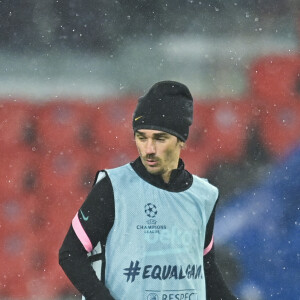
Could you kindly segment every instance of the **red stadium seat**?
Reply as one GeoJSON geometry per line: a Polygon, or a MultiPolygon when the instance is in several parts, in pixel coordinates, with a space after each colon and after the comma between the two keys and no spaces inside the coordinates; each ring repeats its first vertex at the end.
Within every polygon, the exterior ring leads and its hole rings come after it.
{"type": "Polygon", "coordinates": [[[74,295],[78,293],[65,274],[61,268],[58,263],[58,251],[56,248],[56,259],[50,263],[45,265],[44,270],[38,272],[34,272],[30,274],[29,280],[27,280],[27,287],[31,296],[34,296],[34,299],[45,299],[45,295],[49,299],[62,299],[69,298],[68,295],[74,295]]]}
{"type": "Polygon", "coordinates": [[[213,160],[212,159],[210,153],[209,154],[210,149],[203,148],[199,147],[197,150],[188,148],[183,150],[181,156],[185,164],[185,168],[191,173],[197,175],[201,177],[205,177],[209,168],[210,167],[213,160]]]}
{"type": "Polygon", "coordinates": [[[0,295],[2,294],[7,296],[12,299],[17,298],[29,299],[30,297],[27,287],[27,282],[29,278],[30,270],[35,267],[34,263],[35,259],[35,250],[37,242],[31,226],[23,222],[22,227],[10,226],[1,226],[0,231],[0,238],[1,242],[0,253],[1,260],[0,261],[0,295]]]}
{"type": "Polygon", "coordinates": [[[198,101],[194,101],[194,110],[193,123],[190,128],[190,131],[188,139],[186,143],[186,148],[182,152],[182,157],[185,163],[186,168],[192,173],[200,176],[204,176],[206,172],[212,161],[211,152],[211,148],[207,138],[209,119],[211,115],[210,107],[208,103],[198,101]]]}
{"type": "Polygon", "coordinates": [[[299,76],[300,70],[300,56],[296,55],[287,55],[285,56],[268,56],[259,58],[252,63],[250,70],[250,89],[254,96],[262,101],[270,104],[274,103],[274,99],[278,104],[278,101],[283,102],[288,102],[292,99],[300,101],[300,80],[299,76]]]}
{"type": "Polygon", "coordinates": [[[132,118],[133,114],[137,101],[129,99],[123,99],[119,100],[108,100],[97,104],[94,109],[94,121],[95,140],[97,145],[101,152],[105,152],[114,150],[118,151],[118,152],[127,147],[134,145],[134,138],[132,126],[132,118]]]}
{"type": "Polygon", "coordinates": [[[285,103],[274,105],[265,106],[261,116],[258,122],[259,122],[260,133],[262,141],[266,149],[270,154],[276,158],[282,157],[288,154],[296,145],[300,143],[300,102],[295,104],[292,100],[290,103],[285,103]]]}
{"type": "MultiPolygon", "coordinates": [[[[27,299],[43,299],[46,295],[50,299],[56,298],[62,291],[71,290],[69,282],[58,264],[58,250],[62,242],[62,237],[66,232],[65,228],[61,229],[60,236],[57,231],[48,231],[44,225],[43,229],[33,230],[31,225],[25,222],[16,224],[15,220],[5,223],[2,218],[1,223],[7,225],[4,230],[4,226],[0,226],[0,242],[1,246],[0,253],[2,259],[0,261],[0,296],[12,299],[18,298],[27,299]]],[[[48,221],[49,223],[56,221],[53,219],[48,221]]],[[[5,216],[5,222],[8,216],[5,216]]],[[[56,220],[60,220],[57,216],[56,220]]]]}
{"type": "Polygon", "coordinates": [[[91,125],[92,119],[90,105],[82,101],[73,101],[61,100],[59,101],[47,102],[39,108],[37,115],[37,132],[39,141],[42,147],[47,150],[54,150],[64,148],[68,149],[82,147],[89,147],[91,144],[91,138],[92,134],[91,129],[91,125]]]}
{"type": "Polygon", "coordinates": [[[48,236],[55,235],[56,238],[52,245],[58,247],[57,240],[60,244],[64,236],[68,229],[69,223],[86,198],[92,186],[93,181],[98,168],[92,156],[81,153],[65,153],[52,153],[45,156],[42,164],[40,176],[42,188],[38,195],[43,206],[41,209],[43,213],[42,215],[45,221],[41,238],[41,240],[47,239],[48,236]]]}
{"type": "Polygon", "coordinates": [[[37,153],[30,150],[25,151],[18,151],[21,150],[17,147],[10,149],[10,152],[1,153],[0,158],[0,187],[3,195],[7,192],[13,191],[15,193],[33,193],[38,187],[38,171],[39,157],[37,153]]]}
{"type": "MultiPolygon", "coordinates": [[[[39,200],[36,195],[32,194],[32,195],[19,194],[12,192],[7,192],[1,196],[0,209],[0,224],[5,224],[5,228],[8,228],[12,230],[21,230],[25,227],[35,232],[39,230],[41,224],[40,215],[39,200]]],[[[0,238],[2,230],[4,229],[0,230],[0,238]]]]}
{"type": "Polygon", "coordinates": [[[138,156],[139,155],[134,141],[133,143],[129,145],[125,145],[119,149],[115,148],[111,150],[101,154],[101,160],[99,160],[99,165],[98,163],[99,170],[102,169],[114,168],[130,162],[135,160],[138,156]]]}
{"type": "Polygon", "coordinates": [[[35,110],[36,106],[21,100],[2,100],[0,103],[0,139],[1,147],[0,152],[8,151],[12,147],[18,146],[19,147],[29,147],[34,144],[35,138],[35,110]]]}
{"type": "Polygon", "coordinates": [[[96,172],[98,171],[101,159],[99,159],[99,166],[95,161],[99,158],[95,158],[88,153],[78,152],[64,152],[62,151],[58,153],[54,152],[45,155],[41,164],[40,178],[41,182],[41,189],[39,195],[47,221],[49,220],[49,215],[54,214],[53,222],[53,223],[46,225],[53,225],[57,228],[58,221],[65,225],[66,220],[71,220],[77,210],[81,205],[87,196],[92,186],[96,172]],[[54,222],[55,217],[57,222],[54,222]]]}
{"type": "Polygon", "coordinates": [[[206,143],[207,135],[207,128],[209,119],[211,116],[210,105],[207,103],[203,103],[195,101],[194,105],[193,124],[191,125],[189,135],[187,142],[187,144],[188,148],[195,149],[199,150],[200,147],[200,149],[208,143],[206,143]]]}
{"type": "Polygon", "coordinates": [[[51,245],[48,245],[49,249],[47,250],[51,251],[51,249],[59,247],[62,242],[65,235],[71,223],[71,221],[80,207],[84,201],[87,195],[80,197],[67,193],[68,192],[63,193],[61,192],[59,196],[63,198],[59,198],[56,194],[49,194],[46,201],[48,201],[44,207],[43,213],[43,217],[45,221],[43,226],[43,230],[36,234],[39,236],[39,240],[43,242],[44,241],[46,242],[49,236],[55,236],[55,240],[52,241],[51,245]]]}
{"type": "Polygon", "coordinates": [[[71,288],[68,280],[61,269],[58,263],[58,254],[59,244],[55,243],[57,248],[52,250],[53,254],[50,259],[46,251],[49,244],[51,246],[52,242],[57,240],[52,235],[48,235],[47,239],[41,241],[26,232],[24,227],[24,232],[16,233],[7,238],[8,241],[0,244],[5,246],[0,250],[0,254],[4,262],[1,266],[0,275],[0,295],[6,296],[10,299],[44,299],[45,296],[48,299],[55,299],[59,296],[61,292],[71,288]]]}
{"type": "MultiPolygon", "coordinates": [[[[56,299],[60,295],[70,291],[75,291],[68,279],[59,265],[58,260],[58,252],[68,228],[70,220],[65,220],[71,216],[65,216],[64,221],[66,226],[60,226],[60,232],[51,228],[44,229],[43,232],[36,235],[37,242],[36,247],[32,249],[33,253],[32,258],[31,268],[27,270],[28,277],[27,282],[27,288],[30,294],[35,296],[36,299],[43,299],[46,295],[48,299],[56,299]]],[[[49,224],[53,222],[60,222],[58,214],[55,219],[47,220],[49,224]]]]}
{"type": "Polygon", "coordinates": [[[210,146],[211,150],[210,152],[212,161],[216,162],[221,161],[225,161],[232,162],[240,160],[246,154],[247,136],[247,132],[252,120],[252,112],[251,107],[247,100],[232,100],[228,101],[222,100],[224,101],[217,101],[210,106],[210,116],[207,120],[207,134],[206,141],[210,146]]]}
{"type": "Polygon", "coordinates": [[[43,215],[45,222],[42,231],[38,232],[36,236],[42,248],[39,249],[42,256],[45,258],[44,263],[44,272],[31,272],[31,288],[33,289],[37,288],[43,296],[43,289],[45,294],[54,296],[74,290],[71,285],[68,279],[62,270],[58,263],[58,252],[63,242],[65,236],[71,224],[73,218],[82,204],[85,197],[80,198],[73,194],[68,193],[68,190],[63,192],[59,192],[59,196],[54,193],[52,195],[48,194],[47,199],[47,207],[45,207],[43,215]]]}
{"type": "MultiPolygon", "coordinates": [[[[92,183],[99,166],[95,165],[96,156],[87,152],[62,150],[57,152],[55,151],[46,153],[43,157],[43,159],[40,163],[40,178],[43,191],[51,191],[57,193],[61,191],[67,190],[70,194],[78,192],[85,192],[90,189],[92,183]]],[[[101,161],[101,157],[99,157],[99,161],[101,161]]]]}
{"type": "Polygon", "coordinates": [[[31,279],[32,272],[39,273],[43,272],[44,267],[43,262],[43,258],[40,254],[39,247],[45,247],[39,244],[38,236],[41,236],[45,224],[39,204],[40,200],[35,194],[20,194],[10,191],[2,195],[0,205],[0,259],[0,296],[12,298],[32,299],[28,287],[28,283],[31,279]]]}

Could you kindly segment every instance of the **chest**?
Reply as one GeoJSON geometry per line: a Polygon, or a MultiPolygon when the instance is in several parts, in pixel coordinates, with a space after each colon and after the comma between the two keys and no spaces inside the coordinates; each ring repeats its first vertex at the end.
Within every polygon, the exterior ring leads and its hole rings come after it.
{"type": "Polygon", "coordinates": [[[178,193],[172,193],[152,186],[146,183],[136,183],[129,188],[125,189],[117,188],[115,191],[115,222],[114,227],[123,237],[127,237],[131,240],[138,240],[137,244],[146,244],[150,248],[155,245],[155,247],[175,249],[189,247],[193,245],[198,245],[203,238],[205,233],[204,218],[203,214],[204,210],[203,206],[205,201],[201,199],[201,195],[197,195],[193,190],[189,190],[178,193]]]}

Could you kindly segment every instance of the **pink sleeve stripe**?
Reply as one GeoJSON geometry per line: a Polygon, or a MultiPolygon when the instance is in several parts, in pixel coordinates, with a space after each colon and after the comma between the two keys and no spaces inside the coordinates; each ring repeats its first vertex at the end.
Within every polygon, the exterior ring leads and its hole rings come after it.
{"type": "Polygon", "coordinates": [[[86,250],[87,252],[91,252],[93,248],[92,244],[89,238],[83,228],[81,224],[78,215],[78,211],[77,213],[73,219],[72,222],[72,226],[77,236],[86,250]]]}
{"type": "Polygon", "coordinates": [[[211,251],[211,250],[213,246],[214,240],[212,236],[212,239],[208,246],[204,249],[204,251],[203,256],[204,256],[211,251]]]}

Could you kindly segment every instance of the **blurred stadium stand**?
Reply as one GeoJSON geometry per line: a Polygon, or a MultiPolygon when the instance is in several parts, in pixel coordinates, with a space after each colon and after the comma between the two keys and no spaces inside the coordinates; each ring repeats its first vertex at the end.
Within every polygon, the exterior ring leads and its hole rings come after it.
{"type": "MultiPolygon", "coordinates": [[[[134,137],[132,131],[132,116],[136,103],[136,96],[131,98],[119,99],[108,99],[91,107],[93,114],[94,142],[94,147],[104,154],[108,152],[115,153],[119,152],[123,148],[130,150],[135,150],[134,137]]],[[[131,155],[131,159],[135,158],[131,155]]]]}
{"type": "Polygon", "coordinates": [[[300,5],[297,0],[215,1],[140,1],[134,2],[102,1],[100,10],[96,0],[83,4],[78,1],[30,1],[8,1],[0,5],[0,59],[3,65],[0,71],[0,241],[0,299],[21,300],[78,299],[79,295],[58,265],[58,250],[74,215],[84,200],[91,187],[97,170],[114,167],[132,160],[137,156],[131,128],[132,111],[138,96],[155,81],[168,78],[186,82],[195,97],[195,121],[190,130],[190,135],[182,156],[188,169],[218,186],[221,196],[216,218],[215,234],[217,258],[226,280],[241,300],[300,299],[299,221],[300,167],[300,60],[299,52],[300,20],[299,15],[300,5]]]}
{"type": "Polygon", "coordinates": [[[287,103],[298,101],[299,103],[300,95],[300,79],[299,75],[300,63],[300,57],[297,55],[276,55],[272,56],[260,57],[252,63],[250,70],[250,88],[252,93],[255,98],[260,99],[264,103],[271,105],[282,103],[287,103]]]}
{"type": "MultiPolygon", "coordinates": [[[[136,96],[108,100],[92,103],[68,99],[57,99],[41,104],[19,100],[14,102],[0,100],[1,180],[0,186],[2,191],[0,222],[1,257],[5,257],[0,266],[0,296],[15,299],[36,297],[47,294],[51,298],[74,295],[76,292],[64,275],[57,263],[57,252],[73,217],[88,193],[97,170],[116,166],[134,159],[137,155],[131,130],[131,118],[136,96]]],[[[239,295],[254,299],[282,299],[288,295],[289,300],[299,293],[299,271],[292,267],[299,262],[298,246],[299,228],[299,201],[295,197],[299,192],[299,150],[293,150],[300,141],[300,108],[291,79],[280,89],[276,83],[281,81],[280,72],[273,74],[274,64],[264,64],[264,72],[270,72],[275,76],[256,76],[254,86],[269,86],[268,77],[283,95],[270,102],[271,95],[262,89],[255,90],[251,96],[243,99],[217,99],[208,101],[195,99],[195,122],[191,129],[190,138],[182,155],[188,169],[200,176],[205,176],[216,182],[218,177],[214,168],[225,171],[225,165],[240,169],[245,161],[261,160],[259,156],[249,157],[249,147],[258,148],[266,153],[267,160],[261,162],[270,165],[268,173],[259,176],[261,183],[253,182],[237,196],[232,192],[221,205],[217,218],[216,231],[217,249],[223,249],[218,256],[226,278],[239,295]],[[254,132],[258,135],[259,139],[252,139],[254,132]],[[287,285],[293,280],[292,288],[287,285]]],[[[238,174],[239,181],[233,182],[236,190],[245,179],[238,174]]],[[[298,79],[298,72],[293,71],[294,79],[298,79]]],[[[273,58],[263,58],[262,61],[277,60],[273,58]]],[[[284,57],[278,60],[284,65],[284,57]]],[[[255,61],[252,71],[257,67],[255,61]]]]}
{"type": "MultiPolygon", "coordinates": [[[[300,142],[297,147],[286,157],[269,168],[261,177],[260,182],[246,190],[238,196],[231,199],[230,203],[219,210],[216,226],[216,239],[219,243],[218,248],[222,249],[222,244],[230,245],[228,251],[228,257],[233,256],[231,261],[240,266],[241,274],[240,278],[235,281],[236,287],[243,300],[250,292],[253,299],[296,299],[300,296],[299,278],[300,280],[299,263],[300,225],[299,210],[299,199],[300,187],[299,183],[300,157],[300,142]]],[[[227,271],[234,276],[235,269],[227,271]]]]}
{"type": "Polygon", "coordinates": [[[35,107],[29,102],[22,101],[22,99],[16,99],[13,101],[8,99],[6,100],[2,99],[0,105],[0,117],[1,121],[0,134],[0,142],[5,145],[5,148],[1,146],[0,152],[6,151],[10,152],[8,148],[14,147],[18,147],[18,149],[25,149],[32,145],[35,139],[35,107]]]}
{"type": "Polygon", "coordinates": [[[62,99],[59,101],[50,101],[37,108],[36,113],[37,124],[36,129],[39,145],[50,151],[55,151],[64,150],[66,146],[68,150],[74,150],[88,147],[91,143],[92,125],[92,120],[91,115],[92,111],[89,105],[83,101],[77,100],[68,101],[62,99]],[[57,137],[59,132],[59,138],[57,137]]]}
{"type": "Polygon", "coordinates": [[[234,100],[226,99],[227,100],[215,101],[210,107],[210,116],[207,121],[207,142],[212,148],[212,156],[216,162],[221,161],[232,161],[230,162],[238,161],[246,154],[247,134],[248,130],[251,130],[251,123],[253,119],[251,107],[251,102],[247,99],[234,100]]]}

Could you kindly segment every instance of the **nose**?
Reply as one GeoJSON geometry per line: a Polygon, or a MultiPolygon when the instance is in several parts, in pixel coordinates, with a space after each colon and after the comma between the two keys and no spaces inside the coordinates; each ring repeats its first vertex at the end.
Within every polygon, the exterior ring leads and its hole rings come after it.
{"type": "Polygon", "coordinates": [[[152,139],[148,139],[146,143],[146,154],[154,154],[155,152],[155,144],[153,140],[152,139]]]}

